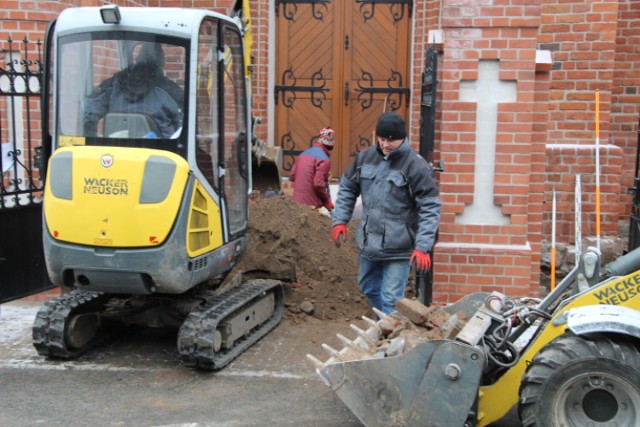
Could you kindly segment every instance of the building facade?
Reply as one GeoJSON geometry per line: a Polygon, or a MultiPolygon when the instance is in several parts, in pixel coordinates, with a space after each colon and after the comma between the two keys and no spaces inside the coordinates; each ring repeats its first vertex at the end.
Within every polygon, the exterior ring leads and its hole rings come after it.
{"type": "MultiPolygon", "coordinates": [[[[434,257],[434,302],[453,302],[469,292],[495,290],[512,295],[537,295],[540,291],[540,271],[546,241],[574,244],[576,233],[624,240],[630,220],[633,200],[628,190],[635,183],[640,105],[640,0],[557,1],[517,0],[340,1],[252,0],[248,4],[252,42],[250,61],[253,114],[260,119],[255,128],[260,139],[283,150],[282,166],[285,176],[299,153],[313,143],[320,128],[333,126],[338,141],[332,173],[337,179],[357,152],[372,143],[375,121],[381,112],[394,110],[406,116],[412,143],[417,151],[426,145],[420,140],[425,122],[425,76],[434,71],[435,104],[429,106],[434,117],[433,138],[425,155],[443,169],[438,175],[443,202],[442,221],[434,257]],[[436,69],[427,67],[427,51],[437,51],[436,69]],[[581,225],[576,227],[576,199],[580,199],[581,225]],[[582,194],[576,198],[576,183],[579,179],[582,194]],[[555,193],[556,214],[551,212],[555,193]]],[[[97,1],[41,1],[7,0],[0,22],[3,67],[21,53],[21,40],[41,40],[49,22],[65,7],[103,5],[97,1]]],[[[159,1],[113,1],[120,6],[207,8],[230,15],[243,1],[159,1]]],[[[8,130],[6,98],[2,98],[2,128],[8,130]]]]}

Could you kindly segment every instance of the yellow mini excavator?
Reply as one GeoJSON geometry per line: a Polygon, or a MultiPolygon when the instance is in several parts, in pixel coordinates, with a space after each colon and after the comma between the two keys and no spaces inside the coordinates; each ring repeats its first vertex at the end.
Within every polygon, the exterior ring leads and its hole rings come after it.
{"type": "MultiPolygon", "coordinates": [[[[245,279],[233,270],[247,247],[248,201],[252,188],[253,143],[250,90],[244,60],[244,30],[241,20],[204,10],[168,8],[129,8],[112,6],[67,8],[49,27],[46,40],[43,115],[43,133],[51,138],[44,201],[44,250],[48,273],[53,283],[72,290],[41,307],[33,324],[33,344],[40,355],[55,358],[72,358],[124,324],[176,327],[178,351],[187,365],[206,370],[220,369],[276,326],[282,318],[284,293],[281,281],[270,278],[245,279]]],[[[267,158],[262,164],[276,171],[267,158]]]]}
{"type": "Polygon", "coordinates": [[[516,405],[524,427],[571,427],[602,426],[635,427],[640,426],[640,247],[611,263],[600,274],[600,252],[590,247],[581,257],[579,264],[543,299],[525,297],[509,298],[499,292],[470,294],[453,304],[421,311],[413,307],[402,315],[377,313],[381,320],[364,319],[370,326],[365,330],[352,325],[358,335],[353,339],[338,335],[344,346],[339,350],[323,344],[331,357],[323,362],[310,355],[319,375],[367,427],[397,426],[410,427],[461,427],[486,426],[504,417],[516,405]]]}

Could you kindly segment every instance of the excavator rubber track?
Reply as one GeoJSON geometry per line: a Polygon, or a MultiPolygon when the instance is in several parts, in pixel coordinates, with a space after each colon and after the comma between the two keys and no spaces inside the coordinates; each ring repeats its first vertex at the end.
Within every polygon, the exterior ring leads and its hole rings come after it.
{"type": "Polygon", "coordinates": [[[177,341],[178,349],[182,359],[187,366],[205,370],[220,370],[279,324],[284,310],[284,290],[281,281],[266,279],[253,279],[242,283],[225,293],[215,297],[196,311],[191,312],[180,328],[177,341]],[[242,322],[253,314],[247,312],[264,300],[270,298],[269,294],[273,294],[274,299],[272,312],[269,317],[233,341],[231,346],[220,345],[220,330],[230,329],[229,325],[236,321],[242,322]]]}
{"type": "Polygon", "coordinates": [[[33,345],[39,354],[46,357],[66,359],[70,359],[75,357],[100,341],[108,337],[108,334],[96,334],[100,321],[97,314],[110,297],[101,293],[79,290],[75,290],[46,303],[36,314],[32,330],[33,345]],[[73,345],[74,338],[70,340],[70,330],[75,329],[69,324],[76,319],[80,319],[81,315],[94,316],[95,325],[89,325],[83,328],[85,335],[76,339],[78,345],[73,345]]]}

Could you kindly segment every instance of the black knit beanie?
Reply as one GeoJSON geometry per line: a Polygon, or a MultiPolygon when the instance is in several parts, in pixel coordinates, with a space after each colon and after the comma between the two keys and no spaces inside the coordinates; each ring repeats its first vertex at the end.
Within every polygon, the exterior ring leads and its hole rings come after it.
{"type": "Polygon", "coordinates": [[[406,136],[405,120],[400,115],[394,112],[385,112],[379,117],[375,131],[377,136],[383,138],[393,140],[404,139],[406,136]]]}

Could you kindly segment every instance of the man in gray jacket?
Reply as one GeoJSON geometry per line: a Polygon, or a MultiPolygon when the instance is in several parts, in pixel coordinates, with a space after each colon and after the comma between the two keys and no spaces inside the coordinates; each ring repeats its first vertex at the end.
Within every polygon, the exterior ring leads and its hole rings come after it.
{"type": "Polygon", "coordinates": [[[348,236],[346,224],[350,221],[357,198],[361,195],[363,212],[356,238],[359,251],[359,267],[358,284],[360,289],[367,297],[371,305],[385,313],[394,312],[397,299],[403,298],[411,266],[414,261],[417,269],[425,271],[431,268],[430,252],[434,244],[439,223],[441,203],[433,169],[429,163],[412,149],[407,138],[404,119],[396,113],[388,112],[381,115],[376,126],[377,143],[362,151],[342,176],[333,217],[333,240],[337,244],[348,236]]]}

